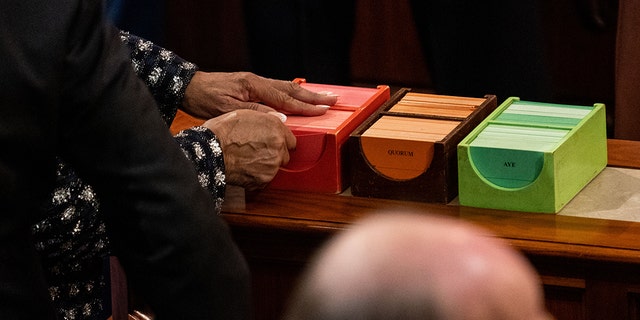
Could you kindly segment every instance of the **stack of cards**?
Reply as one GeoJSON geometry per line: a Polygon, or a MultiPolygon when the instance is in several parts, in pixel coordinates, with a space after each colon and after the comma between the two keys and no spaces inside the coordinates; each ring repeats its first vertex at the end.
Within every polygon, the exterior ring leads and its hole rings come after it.
{"type": "Polygon", "coordinates": [[[392,112],[425,115],[430,116],[441,116],[459,118],[466,118],[479,106],[487,100],[483,98],[461,97],[409,92],[399,101],[388,110],[392,112]]]}
{"type": "Polygon", "coordinates": [[[442,140],[478,107],[486,102],[486,98],[477,98],[450,96],[409,92],[388,109],[388,115],[383,115],[362,134],[363,137],[373,137],[419,141],[434,142],[442,140]]]}
{"type": "Polygon", "coordinates": [[[394,116],[383,116],[361,135],[364,137],[375,137],[393,139],[401,139],[405,140],[433,142],[440,141],[461,123],[461,121],[449,120],[443,120],[419,118],[410,118],[394,116]]]}
{"type": "Polygon", "coordinates": [[[577,125],[592,111],[593,107],[567,105],[522,101],[515,101],[497,116],[470,144],[474,147],[491,147],[509,149],[537,151],[548,151],[553,150],[569,131],[577,125]]]}
{"type": "Polygon", "coordinates": [[[592,107],[557,104],[544,103],[524,101],[518,101],[513,103],[498,116],[496,120],[502,122],[509,122],[532,126],[544,126],[567,127],[571,128],[578,124],[583,118],[589,114],[593,109],[592,107]]]}
{"type": "Polygon", "coordinates": [[[556,128],[534,127],[519,126],[500,124],[488,124],[486,128],[470,143],[471,147],[483,147],[503,149],[525,150],[545,152],[553,150],[561,140],[565,137],[569,130],[556,128]]]}

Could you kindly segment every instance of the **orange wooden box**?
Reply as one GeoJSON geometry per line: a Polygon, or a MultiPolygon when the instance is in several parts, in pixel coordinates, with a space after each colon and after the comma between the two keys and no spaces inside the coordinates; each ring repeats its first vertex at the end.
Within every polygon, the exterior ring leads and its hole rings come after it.
{"type": "Polygon", "coordinates": [[[448,203],[457,196],[457,144],[498,106],[496,96],[488,95],[482,98],[461,97],[416,93],[407,88],[402,88],[375,113],[371,116],[351,134],[348,145],[351,150],[351,194],[358,196],[430,202],[448,203]]]}

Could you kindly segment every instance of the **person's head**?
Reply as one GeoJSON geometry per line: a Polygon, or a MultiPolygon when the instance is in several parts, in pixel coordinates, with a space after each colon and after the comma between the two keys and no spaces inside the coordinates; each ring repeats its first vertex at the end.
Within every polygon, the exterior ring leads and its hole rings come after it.
{"type": "Polygon", "coordinates": [[[490,319],[494,320],[527,319],[545,319],[549,317],[544,306],[543,295],[538,276],[527,260],[521,254],[504,242],[484,230],[459,220],[422,214],[394,213],[381,213],[359,221],[351,228],[336,236],[321,250],[303,276],[285,313],[285,320],[303,320],[414,319],[490,319]]]}

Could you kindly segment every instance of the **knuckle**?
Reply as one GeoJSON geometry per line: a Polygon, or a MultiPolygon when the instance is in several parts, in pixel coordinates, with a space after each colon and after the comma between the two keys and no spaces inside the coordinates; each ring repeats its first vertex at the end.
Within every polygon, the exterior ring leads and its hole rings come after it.
{"type": "Polygon", "coordinates": [[[253,86],[252,82],[248,79],[244,77],[239,77],[237,80],[238,84],[239,82],[240,87],[247,91],[251,91],[251,90],[253,86]]]}
{"type": "Polygon", "coordinates": [[[247,109],[250,110],[255,111],[259,111],[261,106],[257,103],[249,103],[251,104],[247,104],[247,109]]]}
{"type": "Polygon", "coordinates": [[[291,81],[287,81],[287,89],[291,91],[289,92],[296,92],[302,90],[302,88],[300,84],[296,82],[291,81]]]}
{"type": "Polygon", "coordinates": [[[253,85],[255,83],[259,80],[259,77],[253,73],[244,71],[236,73],[237,79],[240,83],[245,84],[249,84],[253,85]]]}

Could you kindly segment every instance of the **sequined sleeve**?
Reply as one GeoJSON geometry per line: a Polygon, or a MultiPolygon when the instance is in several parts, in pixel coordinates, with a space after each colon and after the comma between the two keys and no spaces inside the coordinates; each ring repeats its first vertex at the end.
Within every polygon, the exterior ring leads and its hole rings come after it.
{"type": "Polygon", "coordinates": [[[134,69],[137,74],[145,83],[150,90],[159,106],[160,111],[165,121],[170,124],[182,102],[186,88],[197,70],[196,65],[181,58],[173,52],[125,31],[121,31],[120,36],[123,42],[127,45],[131,52],[131,58],[134,69]]]}
{"type": "Polygon", "coordinates": [[[194,164],[198,174],[198,178],[201,185],[208,190],[215,200],[216,206],[216,211],[220,213],[222,202],[224,201],[225,183],[225,171],[224,160],[221,147],[217,138],[212,131],[204,127],[194,127],[180,132],[174,137],[180,146],[188,159],[194,164]]]}
{"type": "MultiPolygon", "coordinates": [[[[110,253],[109,241],[102,215],[99,211],[99,200],[92,186],[84,182],[70,166],[59,158],[56,187],[49,202],[42,208],[46,213],[44,218],[31,228],[37,249],[43,258],[43,264],[49,283],[49,291],[51,299],[61,319],[99,319],[108,316],[107,306],[102,298],[108,287],[104,274],[104,257],[110,253]]],[[[194,164],[200,184],[213,196],[216,212],[220,213],[225,191],[225,167],[221,148],[214,133],[203,127],[195,127],[178,133],[175,137],[187,158],[194,164]]]]}

